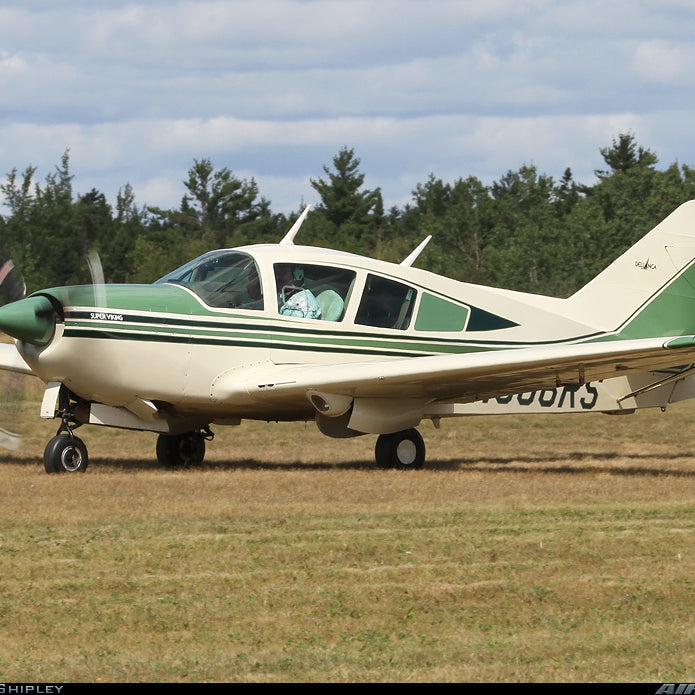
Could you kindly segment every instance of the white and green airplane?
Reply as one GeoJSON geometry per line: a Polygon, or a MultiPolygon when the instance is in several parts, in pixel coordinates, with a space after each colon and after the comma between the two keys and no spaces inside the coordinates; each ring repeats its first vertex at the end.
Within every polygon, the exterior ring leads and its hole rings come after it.
{"type": "Polygon", "coordinates": [[[207,253],[149,285],[99,284],[44,289],[0,307],[0,329],[16,340],[0,346],[0,368],[39,377],[46,385],[40,416],[60,419],[57,435],[45,446],[44,463],[47,472],[84,471],[88,462],[87,447],[73,432],[78,425],[93,424],[158,433],[157,459],[168,466],[201,463],[212,425],[238,425],[245,419],[276,421],[315,421],[321,433],[336,438],[376,434],[375,458],[379,466],[417,469],[425,463],[425,445],[416,428],[423,420],[493,412],[628,412],[642,406],[660,406],[695,395],[695,201],[685,203],[573,296],[560,299],[459,282],[412,267],[428,238],[399,265],[336,251],[294,244],[308,207],[279,244],[253,245],[207,253]]]}

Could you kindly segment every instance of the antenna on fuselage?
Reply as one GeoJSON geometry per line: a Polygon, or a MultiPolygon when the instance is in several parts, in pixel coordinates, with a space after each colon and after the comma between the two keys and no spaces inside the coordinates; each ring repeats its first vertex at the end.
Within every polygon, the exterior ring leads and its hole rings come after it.
{"type": "Polygon", "coordinates": [[[304,210],[287,233],[279,243],[281,245],[292,245],[294,238],[298,232],[308,213],[311,208],[311,204],[308,204],[304,210]]]}
{"type": "Polygon", "coordinates": [[[428,243],[431,239],[433,235],[428,235],[418,246],[417,248],[413,250],[409,256],[400,263],[401,266],[405,266],[410,267],[417,258],[428,243]]]}

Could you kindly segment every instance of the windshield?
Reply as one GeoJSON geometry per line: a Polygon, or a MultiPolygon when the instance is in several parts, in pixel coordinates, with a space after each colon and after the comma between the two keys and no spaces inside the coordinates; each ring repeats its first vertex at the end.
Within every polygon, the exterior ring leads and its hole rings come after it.
{"type": "Polygon", "coordinates": [[[208,306],[263,310],[263,298],[260,278],[255,262],[250,255],[237,251],[213,251],[200,256],[157,280],[155,284],[169,283],[183,285],[200,297],[208,306]]]}

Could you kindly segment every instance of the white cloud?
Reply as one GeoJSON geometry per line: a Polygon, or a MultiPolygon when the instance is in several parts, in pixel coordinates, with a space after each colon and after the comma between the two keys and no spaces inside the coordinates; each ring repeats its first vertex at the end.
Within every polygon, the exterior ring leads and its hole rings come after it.
{"type": "Polygon", "coordinates": [[[78,191],[96,187],[111,196],[129,181],[139,201],[167,207],[177,205],[184,191],[181,183],[194,158],[206,157],[246,178],[254,177],[275,210],[294,210],[314,193],[308,184],[343,146],[354,147],[370,187],[381,186],[388,201],[400,205],[430,173],[445,179],[475,175],[488,182],[525,162],[558,177],[568,165],[584,180],[602,164],[597,150],[626,129],[634,132],[641,144],[654,150],[663,162],[695,163],[695,147],[689,133],[693,102],[695,10],[684,0],[657,1],[545,0],[521,3],[511,0],[293,0],[47,2],[6,0],[0,10],[0,83],[4,107],[0,114],[0,173],[34,164],[42,175],[51,171],[68,147],[78,191]]]}
{"type": "Polygon", "coordinates": [[[670,42],[662,40],[647,40],[639,43],[635,48],[633,62],[635,72],[647,82],[658,84],[673,85],[692,88],[695,83],[695,47],[690,43],[670,42]]]}

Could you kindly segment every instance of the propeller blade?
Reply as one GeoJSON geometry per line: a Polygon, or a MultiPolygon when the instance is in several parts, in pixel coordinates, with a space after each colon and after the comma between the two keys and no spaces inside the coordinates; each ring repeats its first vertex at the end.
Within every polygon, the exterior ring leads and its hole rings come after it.
{"type": "MultiPolygon", "coordinates": [[[[26,286],[22,274],[15,268],[13,260],[9,259],[3,262],[0,259],[0,306],[23,299],[26,295],[26,286]]],[[[14,398],[8,398],[8,390],[16,395],[16,388],[8,388],[8,384],[16,382],[16,375],[5,374],[2,379],[3,384],[2,393],[3,404],[1,410],[4,418],[15,422],[18,410],[14,406],[14,398]]],[[[0,448],[15,451],[19,450],[22,436],[0,426],[0,448]]]]}
{"type": "Polygon", "coordinates": [[[0,448],[15,452],[20,449],[23,435],[19,433],[24,431],[24,425],[25,419],[22,412],[22,405],[27,398],[29,384],[27,376],[9,372],[0,372],[0,448]]]}
{"type": "Polygon", "coordinates": [[[0,447],[10,450],[15,451],[19,450],[21,441],[21,436],[17,434],[4,429],[5,428],[0,427],[0,447]]]}
{"type": "Polygon", "coordinates": [[[86,260],[88,265],[94,288],[95,305],[103,307],[106,305],[105,281],[103,269],[99,255],[96,250],[92,250],[86,255],[86,260]]]}
{"type": "Polygon", "coordinates": [[[26,286],[23,277],[15,267],[11,259],[3,263],[0,269],[0,297],[3,304],[16,301],[25,297],[26,293],[26,286]]]}

